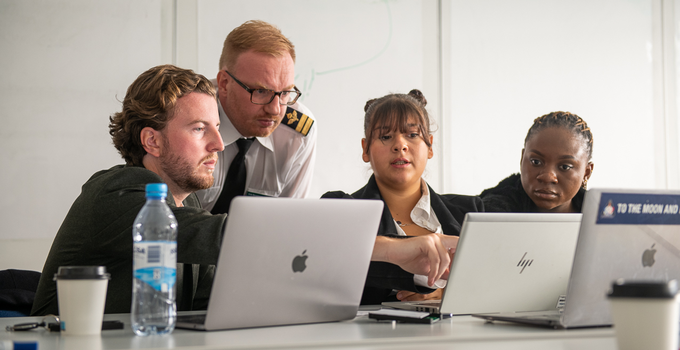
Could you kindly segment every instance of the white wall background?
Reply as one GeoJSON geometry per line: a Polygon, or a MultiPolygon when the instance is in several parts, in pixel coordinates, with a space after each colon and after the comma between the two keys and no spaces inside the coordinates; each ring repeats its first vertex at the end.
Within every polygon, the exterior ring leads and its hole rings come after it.
{"type": "Polygon", "coordinates": [[[680,0],[513,0],[422,0],[347,0],[343,1],[289,0],[284,7],[280,1],[158,0],[120,0],[113,2],[93,2],[85,0],[0,0],[0,176],[0,268],[27,268],[40,270],[53,237],[85,180],[94,172],[122,162],[108,136],[108,116],[118,111],[128,85],[143,71],[158,64],[173,63],[213,78],[224,38],[231,29],[249,19],[261,19],[278,25],[297,48],[296,81],[318,122],[319,139],[313,196],[338,188],[350,192],[364,185],[371,169],[360,160],[363,110],[366,99],[417,88],[424,92],[438,129],[435,135],[435,157],[428,166],[427,179],[438,192],[476,194],[519,169],[519,155],[526,132],[534,118],[554,110],[567,110],[582,116],[594,130],[596,167],[590,186],[644,188],[680,188],[677,103],[680,96],[676,87],[678,81],[680,0]]]}
{"type": "Polygon", "coordinates": [[[249,19],[260,19],[277,25],[296,46],[296,84],[303,91],[302,102],[310,108],[316,117],[319,134],[313,196],[318,197],[326,191],[339,189],[353,191],[363,186],[370,174],[369,167],[362,162],[360,142],[363,132],[363,106],[368,99],[384,95],[390,92],[406,92],[415,87],[435,99],[438,94],[436,70],[427,76],[435,83],[426,82],[425,52],[437,51],[436,42],[429,43],[428,37],[437,38],[436,28],[431,29],[423,23],[433,19],[424,17],[424,13],[429,10],[435,15],[437,2],[348,0],[340,1],[296,0],[293,6],[281,8],[279,0],[267,0],[255,2],[197,1],[198,53],[197,70],[211,78],[216,76],[223,42],[228,33],[235,27],[249,19]],[[263,8],[278,9],[275,11],[262,11],[263,8]]]}
{"type": "Polygon", "coordinates": [[[494,185],[505,175],[519,171],[520,153],[526,133],[535,118],[550,112],[560,110],[576,113],[588,123],[594,135],[594,172],[588,185],[603,187],[656,187],[655,170],[654,118],[653,105],[652,2],[610,0],[526,1],[454,1],[451,7],[450,89],[451,112],[446,119],[450,126],[446,131],[451,143],[449,157],[455,157],[446,185],[453,192],[476,194],[494,185]],[[475,134],[475,139],[461,135],[461,131],[475,134]],[[455,152],[467,148],[473,151],[455,152]]]}

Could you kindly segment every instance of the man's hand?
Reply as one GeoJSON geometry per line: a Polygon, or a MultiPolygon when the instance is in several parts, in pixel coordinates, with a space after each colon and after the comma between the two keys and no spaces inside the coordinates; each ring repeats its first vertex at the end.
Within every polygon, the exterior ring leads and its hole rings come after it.
{"type": "Polygon", "coordinates": [[[442,300],[443,290],[444,289],[440,288],[429,294],[422,294],[405,290],[399,291],[396,296],[400,301],[410,301],[433,300],[442,300]]]}
{"type": "Polygon", "coordinates": [[[449,236],[438,234],[429,234],[427,235],[401,239],[382,236],[377,237],[371,260],[389,262],[397,265],[409,272],[428,276],[428,285],[432,286],[438,278],[448,278],[448,268],[456,248],[458,241],[458,236],[449,236]]]}

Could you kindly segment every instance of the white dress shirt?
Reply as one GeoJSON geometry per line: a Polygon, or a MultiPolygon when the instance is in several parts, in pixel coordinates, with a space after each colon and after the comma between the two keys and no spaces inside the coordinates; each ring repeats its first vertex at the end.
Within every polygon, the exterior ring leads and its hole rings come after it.
{"type": "MultiPolygon", "coordinates": [[[[421,179],[421,192],[422,194],[420,199],[410,213],[410,218],[416,225],[434,233],[443,234],[442,227],[430,205],[430,196],[429,189],[424,179],[421,179]]],[[[431,288],[442,288],[446,286],[446,280],[440,279],[436,281],[433,287],[428,286],[427,281],[427,276],[414,274],[414,281],[416,285],[431,288]]],[[[395,225],[397,228],[397,234],[401,236],[407,236],[406,234],[395,220],[395,225]]]]}
{"type": "MultiPolygon", "coordinates": [[[[246,187],[246,195],[257,195],[275,197],[286,197],[303,198],[307,196],[310,190],[315,160],[317,134],[316,119],[306,136],[285,124],[285,120],[267,137],[257,137],[245,156],[245,160],[247,172],[246,187]]],[[[197,192],[202,207],[207,210],[211,210],[219,197],[226,180],[226,175],[233,159],[239,151],[235,140],[245,137],[239,133],[233,125],[218,100],[218,105],[220,121],[220,131],[225,147],[223,151],[218,153],[218,161],[213,174],[215,179],[211,188],[197,192]]],[[[314,119],[310,110],[299,102],[290,107],[314,119]]]]}

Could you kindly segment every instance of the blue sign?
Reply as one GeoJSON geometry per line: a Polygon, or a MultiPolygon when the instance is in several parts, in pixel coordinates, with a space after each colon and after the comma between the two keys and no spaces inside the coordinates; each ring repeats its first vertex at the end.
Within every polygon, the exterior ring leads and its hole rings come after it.
{"type": "Polygon", "coordinates": [[[680,195],[662,194],[644,194],[622,193],[602,193],[601,195],[598,214],[596,224],[618,224],[671,225],[680,225],[680,195]]]}

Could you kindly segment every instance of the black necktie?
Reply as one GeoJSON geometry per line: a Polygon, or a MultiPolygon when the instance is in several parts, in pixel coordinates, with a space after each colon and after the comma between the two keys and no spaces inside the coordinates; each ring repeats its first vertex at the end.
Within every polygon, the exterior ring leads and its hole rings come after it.
{"type": "Polygon", "coordinates": [[[252,144],[255,138],[250,138],[248,139],[239,139],[236,141],[239,151],[232,161],[228,171],[225,184],[221,193],[211,212],[212,214],[228,213],[231,201],[235,196],[243,195],[245,191],[246,177],[245,155],[252,144]]]}

